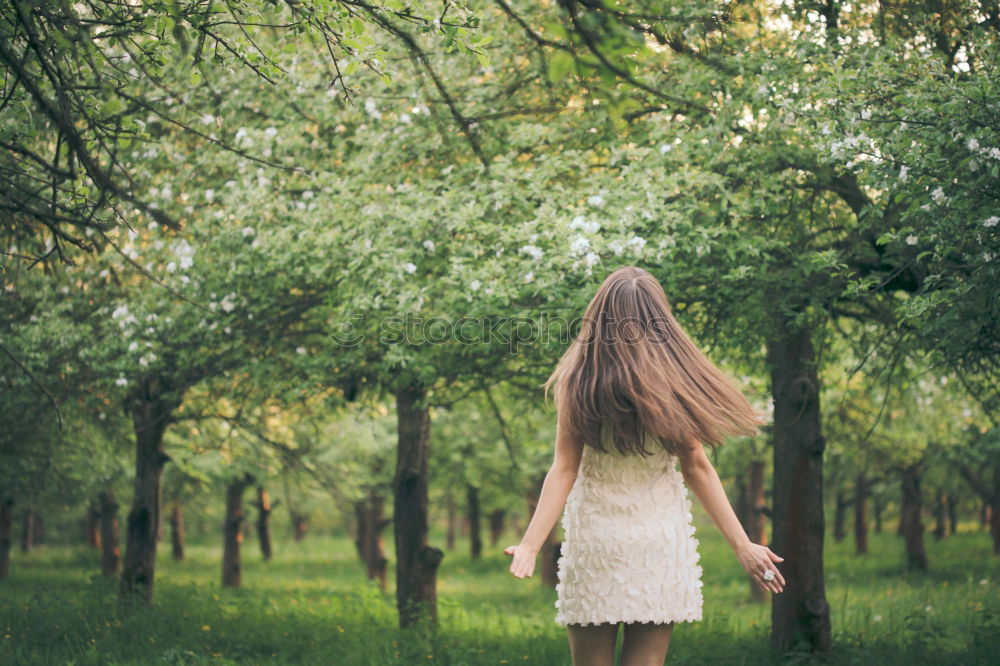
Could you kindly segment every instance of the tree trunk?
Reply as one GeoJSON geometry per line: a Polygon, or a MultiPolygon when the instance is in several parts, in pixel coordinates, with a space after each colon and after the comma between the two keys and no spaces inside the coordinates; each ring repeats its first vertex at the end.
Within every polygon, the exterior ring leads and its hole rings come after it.
{"type": "Polygon", "coordinates": [[[156,544],[156,531],[160,509],[161,486],[163,467],[169,459],[163,448],[163,437],[170,415],[180,403],[180,392],[172,390],[163,380],[146,379],[131,397],[128,407],[131,415],[136,440],[134,494],[126,525],[126,549],[120,587],[120,597],[125,604],[141,599],[147,606],[152,604],[155,574],[156,544]]]}
{"type": "Polygon", "coordinates": [[[258,511],[258,515],[256,523],[258,538],[263,559],[266,561],[270,561],[272,557],[272,549],[270,523],[270,518],[272,510],[280,503],[280,499],[272,504],[263,486],[257,486],[257,498],[254,504],[258,511]]]}
{"type": "Polygon", "coordinates": [[[947,510],[949,530],[949,534],[953,535],[957,533],[957,525],[958,521],[957,510],[957,502],[953,493],[947,496],[947,510]]]}
{"type": "Polygon", "coordinates": [[[449,490],[446,496],[447,521],[446,534],[446,547],[449,551],[453,551],[455,547],[457,528],[457,514],[456,505],[453,496],[449,490]]]}
{"type": "Polygon", "coordinates": [[[864,472],[857,474],[855,485],[854,508],[854,528],[855,546],[856,554],[866,554],[868,551],[868,523],[867,516],[868,482],[864,472]]]}
{"type": "Polygon", "coordinates": [[[255,482],[249,473],[227,484],[226,493],[226,511],[224,525],[224,549],[222,565],[222,587],[241,587],[242,564],[241,559],[241,545],[244,539],[243,526],[245,522],[245,517],[243,505],[243,495],[246,488],[255,482]]]}
{"type": "Polygon", "coordinates": [[[397,427],[397,464],[393,483],[394,493],[394,530],[397,566],[396,583],[400,627],[405,628],[426,619],[432,626],[437,624],[436,591],[436,574],[444,553],[439,549],[428,545],[428,494],[430,442],[430,417],[428,408],[420,403],[427,397],[423,387],[409,386],[396,391],[397,427]]]}
{"type": "Polygon", "coordinates": [[[183,561],[185,553],[184,549],[185,545],[185,534],[182,508],[180,499],[179,498],[174,501],[170,520],[171,528],[171,535],[172,557],[175,561],[183,561]]]}
{"type": "Polygon", "coordinates": [[[993,549],[993,556],[1000,556],[1000,511],[998,506],[993,506],[990,516],[991,518],[990,525],[993,549]]]}
{"type": "Polygon", "coordinates": [[[34,534],[35,523],[33,515],[33,511],[30,507],[26,507],[23,512],[22,517],[21,544],[21,553],[29,553],[35,543],[34,534]]]}
{"type": "MultiPolygon", "coordinates": [[[[540,579],[544,585],[555,588],[558,582],[558,560],[561,544],[556,541],[558,522],[546,537],[541,546],[539,553],[539,559],[540,579]]],[[[529,524],[537,507],[545,477],[543,474],[537,479],[532,492],[528,497],[528,518],[529,524]]]]}
{"type": "Polygon", "coordinates": [[[107,488],[100,492],[98,498],[101,551],[101,570],[103,575],[110,577],[118,574],[120,563],[120,543],[118,512],[119,506],[111,489],[107,488]]]}
{"type": "Polygon", "coordinates": [[[87,544],[95,548],[100,548],[100,526],[99,519],[100,513],[98,500],[92,498],[88,503],[84,519],[84,537],[87,544]]]}
{"type": "Polygon", "coordinates": [[[481,513],[478,488],[470,484],[466,484],[467,506],[467,516],[470,528],[470,553],[471,559],[480,559],[482,551],[481,513]]]}
{"type": "Polygon", "coordinates": [[[935,527],[932,533],[936,540],[940,540],[944,538],[947,533],[946,516],[947,518],[947,496],[943,490],[939,489],[936,494],[935,499],[935,527]]]}
{"type": "Polygon", "coordinates": [[[383,532],[389,521],[384,518],[384,497],[373,487],[367,497],[355,503],[356,524],[357,524],[355,543],[361,559],[366,568],[367,580],[377,580],[381,590],[385,592],[387,585],[387,566],[388,562],[385,552],[383,532]]]}
{"type": "Polygon", "coordinates": [[[496,509],[489,514],[489,525],[491,545],[493,548],[497,547],[499,540],[503,532],[505,514],[506,512],[501,509],[496,509]]]}
{"type": "Polygon", "coordinates": [[[32,547],[39,545],[45,542],[45,525],[44,520],[40,514],[36,511],[32,511],[32,547]]]}
{"type": "Polygon", "coordinates": [[[981,501],[979,515],[980,529],[987,529],[990,524],[990,519],[991,509],[990,504],[986,499],[981,501]]]}
{"type": "Polygon", "coordinates": [[[13,540],[12,538],[13,512],[14,501],[12,497],[5,496],[0,499],[0,580],[5,579],[9,576],[10,568],[10,557],[13,540]]]}
{"type": "Polygon", "coordinates": [[[835,542],[839,543],[846,538],[846,512],[850,503],[847,497],[846,491],[842,488],[838,488],[835,497],[834,527],[833,534],[835,542]]]}
{"type": "Polygon", "coordinates": [[[881,498],[876,495],[873,497],[872,502],[874,521],[874,532],[877,534],[881,534],[883,530],[882,510],[883,508],[881,498]]]}
{"type": "Polygon", "coordinates": [[[767,354],[771,375],[774,405],[773,432],[774,445],[773,504],[772,512],[773,550],[785,559],[780,566],[787,583],[782,594],[773,596],[772,611],[771,645],[781,654],[804,642],[815,653],[827,653],[831,647],[830,608],[825,595],[823,557],[824,525],[823,500],[823,453],[825,445],[821,430],[819,385],[817,361],[808,331],[799,330],[768,342],[767,354]]]}
{"type": "Polygon", "coordinates": [[[928,563],[924,542],[924,526],[922,520],[922,498],[920,484],[921,477],[918,463],[909,466],[902,471],[902,489],[901,526],[905,543],[906,557],[906,564],[908,569],[927,571],[928,563]]]}
{"type": "Polygon", "coordinates": [[[994,556],[1000,556],[1000,465],[994,467],[992,477],[992,490],[991,517],[990,524],[994,556]]]}
{"type": "MultiPolygon", "coordinates": [[[[751,541],[763,545],[767,545],[766,522],[766,506],[764,494],[764,469],[765,463],[761,461],[751,461],[745,472],[737,476],[737,514],[746,533],[751,541]]],[[[767,593],[756,583],[752,577],[748,576],[751,602],[756,603],[763,603],[767,597],[767,593]]]]}
{"type": "Polygon", "coordinates": [[[305,537],[308,528],[308,524],[306,515],[294,511],[291,515],[293,530],[293,537],[296,542],[302,541],[305,537]]]}

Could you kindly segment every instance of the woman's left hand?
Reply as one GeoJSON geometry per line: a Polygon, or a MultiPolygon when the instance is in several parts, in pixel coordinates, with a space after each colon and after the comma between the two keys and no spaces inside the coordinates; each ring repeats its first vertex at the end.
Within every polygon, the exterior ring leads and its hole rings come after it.
{"type": "Polygon", "coordinates": [[[534,570],[538,551],[534,551],[522,545],[508,546],[504,551],[505,554],[513,557],[509,570],[515,576],[519,578],[530,577],[534,570]]]}

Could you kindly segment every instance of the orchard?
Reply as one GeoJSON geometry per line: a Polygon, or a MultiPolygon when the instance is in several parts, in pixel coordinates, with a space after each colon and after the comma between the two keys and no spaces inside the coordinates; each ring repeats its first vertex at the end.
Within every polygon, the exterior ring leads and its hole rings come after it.
{"type": "Polygon", "coordinates": [[[535,510],[556,439],[555,410],[541,388],[579,329],[583,310],[606,275],[623,266],[640,266],[662,283],[677,320],[769,419],[760,437],[732,438],[711,457],[747,535],[784,557],[785,592],[767,597],[745,576],[706,514],[696,509],[707,619],[677,628],[669,659],[683,663],[993,663],[1000,641],[1000,133],[1000,6],[995,2],[714,1],[492,0],[65,2],[12,1],[0,11],[0,279],[0,662],[12,664],[499,664],[569,664],[565,632],[553,622],[561,528],[551,530],[531,579],[511,578],[503,547],[520,539],[535,510]]]}

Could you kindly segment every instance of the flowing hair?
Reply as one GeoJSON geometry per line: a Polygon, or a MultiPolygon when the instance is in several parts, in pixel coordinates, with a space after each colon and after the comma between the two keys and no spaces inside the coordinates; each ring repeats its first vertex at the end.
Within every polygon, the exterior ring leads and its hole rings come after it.
{"type": "Polygon", "coordinates": [[[630,265],[614,271],[604,281],[586,309],[580,333],[571,344],[544,385],[546,398],[553,383],[559,424],[575,438],[604,453],[608,439],[621,454],[651,455],[645,445],[649,435],[674,456],[686,449],[693,440],[715,447],[721,445],[727,436],[756,436],[764,422],[732,380],[702,353],[674,317],[662,286],[648,271],[630,265]]]}

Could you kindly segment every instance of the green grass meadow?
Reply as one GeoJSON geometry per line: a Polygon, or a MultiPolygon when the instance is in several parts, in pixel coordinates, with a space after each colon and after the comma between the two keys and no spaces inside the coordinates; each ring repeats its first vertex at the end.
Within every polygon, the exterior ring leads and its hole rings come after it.
{"type": "MultiPolygon", "coordinates": [[[[433,632],[397,629],[390,564],[389,595],[366,583],[352,544],[346,537],[312,535],[299,544],[278,538],[272,563],[262,562],[254,539],[245,543],[243,589],[220,588],[221,543],[191,543],[184,563],[171,561],[168,542],[160,545],[154,606],[123,615],[117,610],[115,581],[105,581],[98,573],[98,552],[84,547],[42,546],[26,556],[14,551],[11,576],[0,584],[0,665],[286,664],[305,665],[431,664],[570,664],[565,630],[554,623],[555,592],[535,578],[520,580],[510,577],[502,548],[515,538],[509,534],[497,548],[487,548],[481,561],[470,560],[464,540],[445,557],[439,575],[439,629],[433,632]]],[[[904,572],[902,542],[892,533],[871,536],[871,555],[855,557],[851,541],[827,545],[828,600],[832,609],[835,648],[825,664],[1000,664],[1000,600],[997,593],[1000,558],[991,556],[989,536],[972,526],[941,541],[926,539],[932,569],[924,575],[904,572]]],[[[717,532],[700,512],[696,517],[704,575],[704,620],[676,627],[668,664],[748,664],[808,662],[807,654],[772,655],[768,649],[769,606],[748,604],[748,588],[740,567],[717,532]]],[[[432,543],[443,544],[443,534],[433,532],[432,543]]],[[[391,529],[386,546],[392,554],[391,529]]]]}

